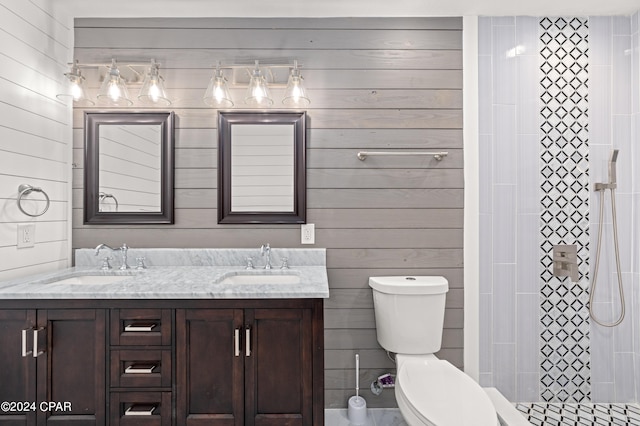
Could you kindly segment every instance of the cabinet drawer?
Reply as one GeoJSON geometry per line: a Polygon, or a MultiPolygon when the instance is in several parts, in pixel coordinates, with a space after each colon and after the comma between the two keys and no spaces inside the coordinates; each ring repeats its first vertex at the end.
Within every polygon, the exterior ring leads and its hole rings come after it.
{"type": "Polygon", "coordinates": [[[115,392],[111,393],[110,424],[116,426],[171,426],[171,392],[115,392]]]}
{"type": "Polygon", "coordinates": [[[172,370],[171,365],[171,350],[113,350],[111,353],[111,387],[171,387],[172,370]]]}
{"type": "Polygon", "coordinates": [[[171,344],[172,329],[170,309],[113,309],[111,313],[111,345],[120,346],[167,346],[171,344]]]}

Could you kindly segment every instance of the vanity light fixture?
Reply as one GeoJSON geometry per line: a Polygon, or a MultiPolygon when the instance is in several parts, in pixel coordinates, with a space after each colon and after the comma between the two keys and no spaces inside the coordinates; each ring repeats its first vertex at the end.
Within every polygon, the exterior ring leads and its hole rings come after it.
{"type": "Polygon", "coordinates": [[[245,99],[245,103],[252,106],[259,107],[271,106],[273,103],[265,77],[259,67],[259,61],[255,60],[255,67],[252,73],[245,99]]]}
{"type": "Polygon", "coordinates": [[[297,60],[294,60],[294,67],[292,68],[289,76],[284,98],[283,97],[282,103],[288,106],[299,106],[304,107],[309,105],[310,101],[304,84],[304,80],[299,71],[297,60]]]}
{"type": "Polygon", "coordinates": [[[164,86],[164,79],[159,73],[159,64],[152,58],[150,68],[146,74],[139,94],[138,99],[144,102],[156,105],[167,106],[171,104],[171,102],[168,98],[164,86]]]}
{"type": "Polygon", "coordinates": [[[76,105],[81,106],[92,106],[96,104],[87,97],[85,82],[85,79],[81,72],[78,62],[71,64],[70,72],[64,74],[68,79],[70,83],[69,92],[65,94],[60,94],[56,95],[57,98],[63,100],[66,98],[71,97],[76,105]]]}
{"type": "Polygon", "coordinates": [[[149,62],[126,63],[127,79],[122,75],[114,57],[110,63],[98,63],[82,64],[77,61],[70,65],[70,72],[64,74],[72,84],[66,93],[55,95],[61,100],[72,98],[75,106],[94,106],[94,102],[88,98],[85,83],[81,70],[86,68],[99,69],[108,68],[97,95],[97,100],[100,105],[123,107],[134,105],[129,95],[127,83],[142,83],[137,98],[144,104],[155,106],[169,106],[172,102],[167,95],[164,85],[164,80],[159,70],[160,64],[153,59],[149,62]],[[137,71],[136,67],[144,68],[145,73],[137,71]]]}
{"type": "Polygon", "coordinates": [[[226,108],[231,107],[234,105],[229,92],[227,84],[227,80],[224,76],[220,67],[220,61],[218,61],[216,67],[215,72],[210,81],[204,95],[203,99],[204,103],[210,106],[218,108],[221,107],[226,108]]]}
{"type": "Polygon", "coordinates": [[[120,72],[116,64],[116,60],[112,58],[112,62],[108,72],[104,79],[97,96],[99,102],[107,105],[116,106],[130,106],[134,102],[130,99],[124,79],[121,77],[120,72]]]}
{"type": "Polygon", "coordinates": [[[205,104],[214,108],[229,108],[234,106],[228,86],[229,80],[232,88],[246,88],[244,104],[254,107],[268,107],[274,104],[270,89],[284,90],[283,104],[292,107],[305,107],[309,105],[310,101],[299,66],[298,61],[294,59],[293,63],[260,64],[259,60],[255,60],[254,66],[235,64],[230,64],[222,66],[220,61],[217,62],[214,73],[203,96],[203,100],[205,104]],[[231,73],[231,77],[228,81],[225,72],[231,73]]]}

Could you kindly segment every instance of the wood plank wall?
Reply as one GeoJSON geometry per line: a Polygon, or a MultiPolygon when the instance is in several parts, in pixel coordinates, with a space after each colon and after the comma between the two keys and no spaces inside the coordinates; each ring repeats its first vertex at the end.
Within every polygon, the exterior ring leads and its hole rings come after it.
{"type": "MultiPolygon", "coordinates": [[[[47,0],[0,0],[0,217],[0,281],[42,272],[55,270],[70,266],[70,211],[69,207],[71,174],[70,169],[72,126],[71,128],[71,106],[55,97],[63,91],[68,59],[71,53],[72,25],[55,16],[47,0]],[[52,201],[47,213],[34,219],[20,212],[17,205],[18,188],[22,184],[27,184],[44,189],[52,201]],[[18,224],[35,223],[35,247],[17,249],[18,224]]],[[[41,193],[24,196],[23,208],[26,212],[35,213],[42,211],[45,206],[41,193]]]]}
{"type": "MultiPolygon", "coordinates": [[[[264,19],[80,19],[76,20],[75,58],[82,62],[139,61],[154,58],[160,62],[177,117],[176,172],[176,222],[174,226],[83,226],[82,221],[82,109],[74,112],[74,145],[75,149],[73,247],[92,247],[99,243],[120,244],[125,241],[132,247],[256,247],[268,241],[274,247],[301,247],[299,226],[221,226],[216,223],[216,167],[217,163],[216,110],[205,107],[201,100],[215,62],[252,64],[254,60],[278,63],[299,60],[312,101],[308,111],[308,222],[316,224],[316,247],[326,247],[331,298],[325,302],[326,407],[344,407],[354,388],[354,353],[360,353],[363,387],[394,366],[377,344],[371,292],[367,284],[368,276],[417,274],[446,276],[450,282],[441,357],[462,368],[463,355],[463,279],[462,18],[264,19]],[[449,155],[440,163],[429,157],[372,157],[363,162],[355,157],[359,150],[417,150],[449,150],[449,155]]],[[[369,407],[395,406],[393,391],[386,391],[378,398],[366,391],[369,407]]],[[[96,71],[88,70],[87,77],[94,92],[98,87],[96,71]]],[[[231,89],[239,109],[244,89],[231,89]]],[[[284,91],[278,88],[272,92],[278,104],[284,91]]]]}

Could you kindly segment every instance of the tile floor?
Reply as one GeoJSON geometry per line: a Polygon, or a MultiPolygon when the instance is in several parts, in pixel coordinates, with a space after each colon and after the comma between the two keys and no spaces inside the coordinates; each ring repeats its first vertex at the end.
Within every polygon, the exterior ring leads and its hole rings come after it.
{"type": "Polygon", "coordinates": [[[640,426],[640,406],[636,404],[595,404],[583,403],[577,404],[549,403],[516,403],[516,409],[522,413],[531,424],[541,426],[618,426],[640,426]]]}
{"type": "MultiPolygon", "coordinates": [[[[516,403],[516,408],[532,425],[541,426],[640,426],[640,404],[590,404],[586,403],[576,404],[548,403],[516,403]]],[[[407,426],[398,409],[368,409],[368,421],[365,426],[407,426]]],[[[326,409],[325,414],[325,426],[350,426],[346,409],[326,409]]]]}
{"type": "MultiPolygon", "coordinates": [[[[398,409],[382,409],[368,408],[368,420],[365,426],[407,426],[407,423],[403,419],[398,409]]],[[[351,426],[348,418],[346,409],[325,409],[325,426],[351,426]]]]}

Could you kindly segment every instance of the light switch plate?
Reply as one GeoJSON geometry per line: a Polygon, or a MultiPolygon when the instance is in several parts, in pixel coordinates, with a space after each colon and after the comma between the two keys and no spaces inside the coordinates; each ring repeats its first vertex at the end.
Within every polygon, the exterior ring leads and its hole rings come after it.
{"type": "Polygon", "coordinates": [[[30,223],[28,224],[18,224],[17,231],[17,248],[24,248],[33,247],[35,244],[35,224],[30,223]]]}
{"type": "Polygon", "coordinates": [[[303,224],[305,225],[301,225],[301,244],[315,244],[315,225],[313,224],[303,224]]]}

